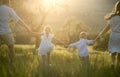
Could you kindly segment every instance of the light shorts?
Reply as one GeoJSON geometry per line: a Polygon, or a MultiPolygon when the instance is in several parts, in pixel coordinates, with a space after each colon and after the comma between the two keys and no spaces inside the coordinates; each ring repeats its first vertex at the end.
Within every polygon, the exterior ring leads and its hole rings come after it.
{"type": "Polygon", "coordinates": [[[10,32],[9,34],[5,34],[1,35],[0,33],[0,43],[7,44],[7,45],[11,45],[15,43],[15,41],[13,36],[10,32]]]}

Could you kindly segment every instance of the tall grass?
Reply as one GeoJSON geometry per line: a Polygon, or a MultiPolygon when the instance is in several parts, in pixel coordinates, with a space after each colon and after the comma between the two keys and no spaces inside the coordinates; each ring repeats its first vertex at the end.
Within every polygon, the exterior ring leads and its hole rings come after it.
{"type": "Polygon", "coordinates": [[[13,64],[9,63],[9,60],[8,55],[6,51],[8,51],[5,45],[0,48],[0,77],[120,77],[120,72],[119,74],[120,68],[116,66],[115,68],[111,68],[110,61],[109,62],[109,57],[108,53],[105,52],[95,51],[90,48],[89,48],[91,52],[90,53],[90,65],[86,67],[87,66],[81,66],[81,64],[77,54],[77,51],[72,50],[68,52],[65,48],[58,46],[56,47],[51,56],[51,66],[46,66],[42,65],[41,61],[41,57],[37,55],[37,52],[35,48],[34,50],[34,46],[27,46],[23,45],[25,46],[17,46],[15,47],[16,51],[15,62],[13,64]]]}

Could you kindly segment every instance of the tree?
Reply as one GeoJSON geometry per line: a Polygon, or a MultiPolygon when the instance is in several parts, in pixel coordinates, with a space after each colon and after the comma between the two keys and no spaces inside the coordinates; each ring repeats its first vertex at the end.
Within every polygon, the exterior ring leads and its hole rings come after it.
{"type": "MultiPolygon", "coordinates": [[[[60,1],[63,1],[61,0],[23,0],[15,1],[17,0],[12,0],[11,3],[11,7],[13,7],[16,11],[19,16],[28,24],[29,24],[33,31],[37,32],[41,32],[41,29],[43,29],[43,25],[45,22],[45,21],[48,17],[48,15],[52,14],[57,15],[55,14],[60,12],[60,9],[65,11],[69,8],[67,2],[65,3],[60,1]]],[[[37,36],[34,36],[36,40],[36,47],[38,47],[39,43],[39,41],[37,40],[41,39],[37,36]]],[[[26,32],[24,31],[22,32],[18,32],[23,34],[26,32]]],[[[20,29],[18,26],[15,26],[15,28],[17,28],[16,27],[20,29]]],[[[17,29],[15,29],[15,30],[19,30],[17,29]]],[[[69,0],[65,0],[67,1],[69,0]]]]}
{"type": "MultiPolygon", "coordinates": [[[[43,16],[40,23],[37,27],[33,28],[33,31],[38,32],[40,32],[40,29],[44,26],[42,26],[45,21],[45,19],[46,19],[48,14],[55,13],[59,10],[55,10],[61,8],[62,8],[63,10],[63,6],[67,6],[69,4],[60,4],[59,1],[61,0],[41,0],[39,1],[40,5],[39,3],[40,6],[37,6],[38,9],[40,14],[42,15],[40,16],[43,16]],[[48,1],[48,2],[47,3],[47,1],[48,1]],[[46,2],[46,3],[45,4],[45,2],[46,2]]],[[[36,42],[35,47],[38,48],[40,40],[40,37],[39,36],[35,36],[36,42]]],[[[68,7],[64,7],[66,10],[67,8],[68,7]]]]}
{"type": "Polygon", "coordinates": [[[66,37],[67,44],[72,43],[70,42],[74,42],[78,40],[79,40],[79,33],[83,31],[88,32],[89,32],[90,28],[87,26],[86,26],[84,22],[73,17],[71,18],[66,19],[66,20],[63,27],[64,37],[65,39],[66,37]]]}

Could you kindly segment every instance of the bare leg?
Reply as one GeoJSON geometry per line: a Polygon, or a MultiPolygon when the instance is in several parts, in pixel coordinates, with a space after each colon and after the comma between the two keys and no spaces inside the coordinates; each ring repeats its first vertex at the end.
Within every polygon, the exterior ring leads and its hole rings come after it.
{"type": "Polygon", "coordinates": [[[111,55],[110,56],[112,65],[115,65],[115,61],[116,53],[111,53],[111,55]]]}
{"type": "Polygon", "coordinates": [[[13,43],[12,45],[8,45],[9,50],[9,54],[10,62],[12,63],[14,59],[14,55],[15,51],[13,43]]]}
{"type": "Polygon", "coordinates": [[[89,60],[89,56],[88,56],[84,58],[85,64],[88,65],[90,64],[89,60]]]}
{"type": "Polygon", "coordinates": [[[47,55],[47,61],[49,65],[50,63],[50,56],[51,52],[48,52],[47,55]]]}
{"type": "Polygon", "coordinates": [[[84,64],[84,58],[83,57],[79,57],[80,61],[80,66],[83,66],[84,64]]]}
{"type": "MultiPolygon", "coordinates": [[[[89,72],[89,67],[90,63],[89,60],[89,56],[85,56],[87,57],[84,57],[84,63],[86,72],[89,72]]],[[[89,74],[86,74],[86,77],[89,77],[89,74]]]]}
{"type": "Polygon", "coordinates": [[[45,65],[46,65],[46,55],[42,55],[42,64],[45,65]]]}
{"type": "Polygon", "coordinates": [[[117,59],[117,63],[120,67],[120,53],[118,53],[117,59]]]}

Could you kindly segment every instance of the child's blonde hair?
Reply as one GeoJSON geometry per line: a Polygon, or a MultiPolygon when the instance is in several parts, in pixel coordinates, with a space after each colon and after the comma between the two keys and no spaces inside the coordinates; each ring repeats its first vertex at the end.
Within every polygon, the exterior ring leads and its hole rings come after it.
{"type": "Polygon", "coordinates": [[[43,31],[46,32],[46,28],[47,29],[51,30],[49,31],[52,32],[52,28],[50,26],[49,24],[49,26],[45,26],[43,31]]]}
{"type": "Polygon", "coordinates": [[[88,34],[87,32],[80,32],[80,38],[86,38],[88,34]]]}

